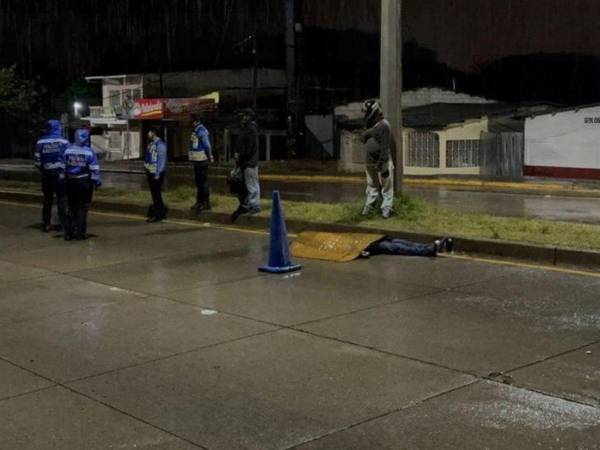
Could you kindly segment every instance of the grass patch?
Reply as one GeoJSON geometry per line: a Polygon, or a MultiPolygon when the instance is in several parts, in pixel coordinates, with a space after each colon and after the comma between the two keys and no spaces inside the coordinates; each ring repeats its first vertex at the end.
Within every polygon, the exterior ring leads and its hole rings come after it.
{"type": "MultiPolygon", "coordinates": [[[[327,223],[349,224],[384,229],[441,235],[447,235],[498,240],[505,240],[577,249],[600,250],[600,225],[495,216],[483,214],[461,213],[436,207],[425,201],[404,196],[396,198],[396,209],[398,214],[389,220],[385,220],[376,215],[366,218],[361,216],[362,202],[330,203],[296,202],[283,201],[287,219],[327,223]]],[[[99,200],[146,205],[150,203],[150,194],[146,191],[128,191],[112,189],[100,189],[94,197],[99,200]]],[[[173,207],[189,207],[195,202],[195,190],[191,187],[178,187],[165,193],[166,202],[173,207]]],[[[221,195],[211,195],[211,201],[215,212],[231,213],[237,206],[237,199],[231,196],[221,195]]],[[[26,182],[0,181],[0,188],[32,192],[40,192],[39,184],[26,182]]],[[[263,216],[269,216],[271,206],[270,201],[262,199],[263,216]]]]}

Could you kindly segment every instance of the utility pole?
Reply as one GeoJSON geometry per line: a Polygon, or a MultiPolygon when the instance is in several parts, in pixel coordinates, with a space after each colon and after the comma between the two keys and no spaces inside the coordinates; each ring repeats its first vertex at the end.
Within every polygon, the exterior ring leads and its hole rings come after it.
{"type": "Polygon", "coordinates": [[[381,63],[380,96],[384,114],[390,123],[392,130],[392,152],[395,166],[394,181],[397,192],[402,192],[403,158],[402,113],[402,43],[401,0],[381,0],[381,63]]]}
{"type": "Polygon", "coordinates": [[[284,4],[286,28],[285,38],[286,52],[286,76],[287,80],[286,103],[287,150],[287,157],[289,161],[296,152],[296,117],[297,99],[296,66],[295,31],[295,0],[284,0],[284,4]]]}
{"type": "Polygon", "coordinates": [[[253,68],[253,109],[255,114],[258,114],[258,67],[259,63],[258,56],[258,23],[257,14],[254,14],[252,44],[253,68]]]}
{"type": "Polygon", "coordinates": [[[257,39],[256,30],[252,38],[253,69],[253,107],[255,114],[257,114],[258,102],[258,58],[257,39]]]}

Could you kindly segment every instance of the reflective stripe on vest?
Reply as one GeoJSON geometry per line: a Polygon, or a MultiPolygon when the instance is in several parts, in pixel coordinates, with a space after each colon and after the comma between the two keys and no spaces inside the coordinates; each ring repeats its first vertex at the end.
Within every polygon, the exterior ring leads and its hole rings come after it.
{"type": "Polygon", "coordinates": [[[145,161],[144,166],[146,170],[152,174],[156,174],[158,165],[158,145],[154,142],[150,144],[150,145],[147,151],[150,157],[150,161],[145,161]]]}
{"type": "Polygon", "coordinates": [[[197,151],[189,151],[189,159],[190,161],[199,162],[207,161],[209,159],[208,158],[205,151],[204,150],[201,150],[197,151]]]}

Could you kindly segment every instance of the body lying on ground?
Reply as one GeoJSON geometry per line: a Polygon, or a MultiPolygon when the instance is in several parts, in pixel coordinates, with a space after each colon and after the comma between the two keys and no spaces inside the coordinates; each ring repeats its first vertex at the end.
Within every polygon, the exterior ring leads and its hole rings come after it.
{"type": "Polygon", "coordinates": [[[291,248],[293,256],[297,258],[314,259],[338,262],[349,262],[359,258],[363,258],[378,255],[418,256],[427,257],[433,257],[442,252],[453,252],[453,240],[449,238],[441,238],[429,244],[424,244],[395,238],[379,234],[363,233],[338,233],[316,232],[303,232],[293,242],[291,248]]]}

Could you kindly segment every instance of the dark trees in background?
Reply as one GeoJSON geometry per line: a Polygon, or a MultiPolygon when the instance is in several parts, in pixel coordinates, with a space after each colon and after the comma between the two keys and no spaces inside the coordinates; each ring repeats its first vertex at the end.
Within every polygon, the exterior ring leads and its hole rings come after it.
{"type": "Polygon", "coordinates": [[[43,91],[37,87],[35,82],[20,77],[15,66],[0,69],[0,136],[2,136],[2,157],[29,156],[22,154],[22,148],[29,148],[33,152],[33,143],[43,126],[43,117],[40,102],[43,91]]]}
{"type": "MultiPolygon", "coordinates": [[[[242,51],[236,45],[252,34],[256,21],[258,32],[258,64],[265,67],[285,69],[283,0],[0,0],[0,68],[17,63],[18,71],[26,78],[39,78],[52,94],[62,97],[71,84],[85,75],[249,67],[253,64],[251,51],[242,51]]],[[[544,100],[567,104],[600,102],[598,58],[584,54],[600,55],[594,43],[600,35],[595,18],[600,8],[597,0],[549,1],[441,0],[405,0],[404,88],[435,85],[509,101],[544,100]],[[565,19],[554,13],[559,8],[565,19]]],[[[325,109],[332,103],[357,100],[376,95],[379,77],[379,0],[303,0],[305,71],[307,75],[308,108],[325,109]]]]}
{"type": "Polygon", "coordinates": [[[16,62],[24,73],[30,76],[40,74],[50,85],[92,74],[151,72],[248,66],[251,57],[238,54],[232,50],[234,45],[252,32],[252,17],[260,16],[260,36],[262,40],[264,65],[276,65],[281,58],[271,40],[283,33],[283,13],[277,6],[279,0],[254,0],[250,1],[228,0],[211,1],[207,0],[54,0],[0,0],[0,65],[16,62]]]}

